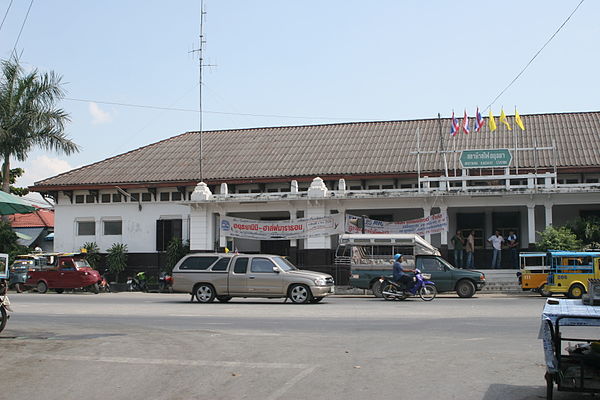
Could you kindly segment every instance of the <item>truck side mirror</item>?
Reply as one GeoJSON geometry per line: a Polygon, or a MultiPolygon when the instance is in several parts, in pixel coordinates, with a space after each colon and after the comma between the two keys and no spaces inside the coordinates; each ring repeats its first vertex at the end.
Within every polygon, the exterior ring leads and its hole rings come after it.
{"type": "Polygon", "coordinates": [[[280,269],[276,266],[273,266],[273,272],[276,273],[280,273],[280,269]]]}

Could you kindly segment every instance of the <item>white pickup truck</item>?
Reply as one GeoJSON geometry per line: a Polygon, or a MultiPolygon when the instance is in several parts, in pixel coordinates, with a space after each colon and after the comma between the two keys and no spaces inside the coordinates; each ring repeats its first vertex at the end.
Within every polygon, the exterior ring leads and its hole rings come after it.
{"type": "Polygon", "coordinates": [[[300,304],[309,303],[317,303],[327,296],[334,293],[334,282],[331,275],[305,270],[299,270],[293,264],[283,257],[275,255],[257,254],[219,254],[196,253],[187,255],[178,262],[173,269],[173,289],[177,292],[189,293],[201,303],[209,303],[216,299],[221,302],[226,302],[235,297],[288,298],[294,303],[300,304]]]}

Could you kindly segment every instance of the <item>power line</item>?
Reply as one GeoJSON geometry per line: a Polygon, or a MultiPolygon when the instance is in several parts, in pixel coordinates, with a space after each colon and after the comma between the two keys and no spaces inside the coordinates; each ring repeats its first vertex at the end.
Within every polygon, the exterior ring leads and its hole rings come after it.
{"type": "Polygon", "coordinates": [[[0,30],[1,30],[8,14],[13,2],[13,0],[11,0],[6,11],[2,21],[0,24],[0,30]]]}
{"type": "Polygon", "coordinates": [[[29,14],[32,7],[33,1],[34,0],[31,0],[30,4],[25,17],[21,26],[18,36],[16,40],[13,48],[13,52],[17,51],[16,50],[17,45],[20,38],[29,14]]]}
{"type": "Polygon", "coordinates": [[[500,98],[525,71],[532,63],[535,59],[554,38],[559,32],[566,24],[578,9],[585,0],[581,0],[580,2],[567,18],[554,33],[546,42],[535,54],[531,59],[525,66],[509,84],[502,90],[486,108],[485,110],[489,110],[494,103],[500,98]]]}
{"type": "MultiPolygon", "coordinates": [[[[136,108],[185,112],[199,113],[201,111],[194,109],[178,108],[147,105],[102,101],[88,99],[72,98],[65,97],[64,100],[79,102],[93,102],[99,104],[111,105],[136,108]]],[[[315,116],[295,116],[289,115],[267,114],[262,114],[244,113],[234,112],[212,111],[203,110],[202,112],[205,113],[225,115],[233,115],[257,117],[280,118],[307,119],[333,120],[337,121],[341,120],[350,119],[350,118],[317,117],[315,116]]],[[[371,119],[364,119],[364,121],[375,121],[371,119]]]]}

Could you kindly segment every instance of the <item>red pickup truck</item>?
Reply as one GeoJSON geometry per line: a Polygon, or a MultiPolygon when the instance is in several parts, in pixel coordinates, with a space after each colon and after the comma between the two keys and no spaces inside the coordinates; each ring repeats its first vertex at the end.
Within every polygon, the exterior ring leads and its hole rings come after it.
{"type": "Polygon", "coordinates": [[[98,271],[94,270],[85,259],[83,255],[75,253],[73,254],[60,254],[55,256],[54,265],[38,270],[28,272],[25,286],[37,288],[39,293],[46,293],[48,289],[52,289],[58,293],[62,293],[64,289],[87,288],[94,293],[98,293],[99,289],[98,283],[102,280],[98,271]]]}

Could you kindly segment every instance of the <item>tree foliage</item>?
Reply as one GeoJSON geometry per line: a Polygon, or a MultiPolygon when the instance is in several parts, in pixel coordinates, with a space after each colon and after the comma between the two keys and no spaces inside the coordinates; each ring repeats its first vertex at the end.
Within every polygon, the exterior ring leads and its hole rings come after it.
{"type": "Polygon", "coordinates": [[[600,218],[595,216],[583,218],[579,217],[574,220],[569,222],[566,226],[573,232],[582,243],[584,248],[598,248],[598,243],[600,243],[600,218]]]}
{"type": "Polygon", "coordinates": [[[36,69],[26,73],[20,65],[17,56],[1,62],[0,75],[0,156],[3,162],[2,169],[2,190],[9,193],[10,181],[10,162],[11,158],[21,161],[25,161],[29,152],[35,147],[40,147],[45,150],[59,151],[68,155],[79,150],[78,146],[67,137],[64,131],[66,124],[69,120],[69,115],[60,108],[56,107],[56,103],[64,97],[64,93],[60,77],[53,72],[41,73],[36,69]]]}
{"type": "Polygon", "coordinates": [[[100,254],[100,250],[96,242],[87,242],[82,246],[86,251],[85,258],[93,269],[97,269],[101,257],[100,254]]]}
{"type": "Polygon", "coordinates": [[[183,243],[178,237],[173,237],[169,242],[167,246],[166,255],[166,259],[165,272],[171,273],[173,268],[179,260],[190,252],[189,245],[188,243],[183,243]]]}
{"type": "Polygon", "coordinates": [[[28,253],[28,248],[17,243],[18,237],[12,229],[11,225],[7,222],[0,220],[0,253],[5,253],[9,255],[9,263],[12,263],[17,255],[22,254],[28,253]]]}
{"type": "Polygon", "coordinates": [[[582,243],[572,231],[567,226],[557,227],[550,226],[542,232],[539,232],[540,238],[536,245],[537,250],[541,251],[554,250],[559,250],[574,251],[581,250],[582,246],[582,243]]]}
{"type": "Polygon", "coordinates": [[[115,282],[118,282],[119,273],[121,273],[126,268],[127,264],[127,245],[120,243],[114,243],[107,251],[107,262],[109,270],[115,277],[115,282]]]}
{"type": "MultiPolygon", "coordinates": [[[[16,179],[22,176],[25,171],[21,168],[15,168],[10,170],[9,179],[10,190],[9,193],[18,196],[23,196],[28,195],[29,191],[27,188],[23,188],[12,186],[16,183],[16,179]]],[[[3,181],[2,176],[2,170],[0,170],[0,181],[3,181]]]]}

